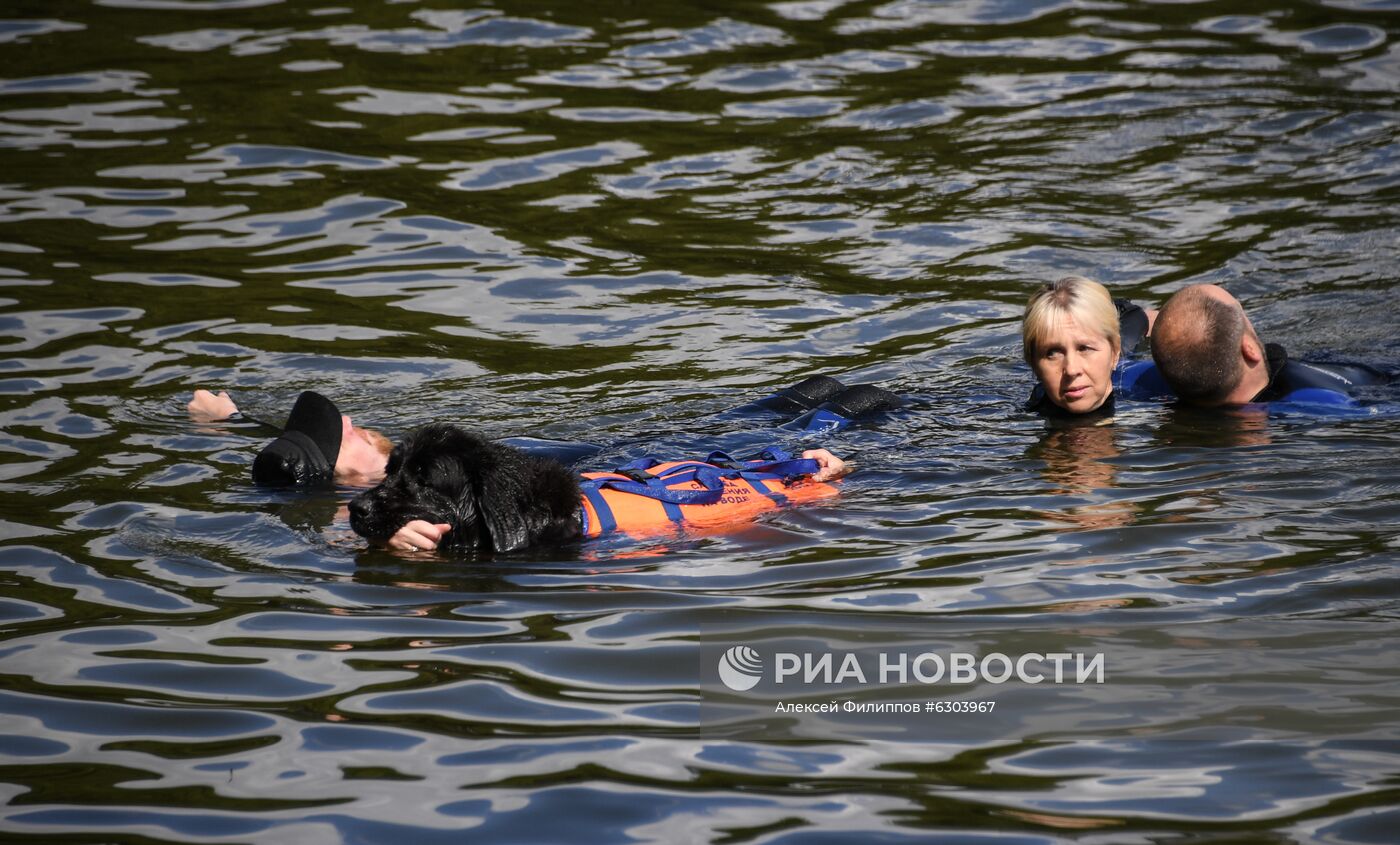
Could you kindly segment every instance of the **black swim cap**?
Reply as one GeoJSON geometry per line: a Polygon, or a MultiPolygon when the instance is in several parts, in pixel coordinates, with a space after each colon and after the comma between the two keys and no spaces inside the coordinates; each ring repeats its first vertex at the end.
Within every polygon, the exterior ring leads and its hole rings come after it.
{"type": "Polygon", "coordinates": [[[340,412],[329,399],[313,391],[305,391],[298,398],[289,416],[282,435],[265,447],[257,456],[251,468],[254,482],[266,484],[302,484],[332,479],[341,444],[342,422],[340,412]]]}

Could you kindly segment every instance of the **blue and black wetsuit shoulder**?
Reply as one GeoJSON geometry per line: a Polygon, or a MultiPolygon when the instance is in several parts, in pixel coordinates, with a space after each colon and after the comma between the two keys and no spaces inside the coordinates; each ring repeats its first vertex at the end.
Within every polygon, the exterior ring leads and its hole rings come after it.
{"type": "Polygon", "coordinates": [[[1265,349],[1269,380],[1268,385],[1250,401],[1258,403],[1281,401],[1328,401],[1329,397],[1317,390],[1337,395],[1337,402],[1349,401],[1351,391],[1357,387],[1387,384],[1391,378],[1384,373],[1362,363],[1310,363],[1290,360],[1283,345],[1267,342],[1265,349]]]}

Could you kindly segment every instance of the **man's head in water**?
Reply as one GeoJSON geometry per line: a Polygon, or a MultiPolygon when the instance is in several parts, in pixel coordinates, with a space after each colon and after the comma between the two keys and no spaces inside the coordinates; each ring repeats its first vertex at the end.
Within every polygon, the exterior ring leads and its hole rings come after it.
{"type": "Polygon", "coordinates": [[[305,391],[298,397],[281,436],[266,446],[255,459],[252,469],[254,482],[275,484],[300,484],[331,480],[342,484],[369,486],[382,480],[391,443],[378,432],[354,426],[349,416],[342,415],[329,399],[313,391],[305,391]]]}
{"type": "Polygon", "coordinates": [[[371,486],[383,479],[388,457],[392,449],[392,443],[378,431],[354,426],[349,415],[342,415],[342,435],[340,451],[335,464],[335,479],[338,483],[359,486],[371,486]]]}
{"type": "Polygon", "coordinates": [[[1214,285],[1192,285],[1174,294],[1160,310],[1153,330],[1152,355],[1158,369],[1180,399],[1200,406],[1247,403],[1267,386],[1269,380],[1265,349],[1239,302],[1222,288],[1214,285]]]}

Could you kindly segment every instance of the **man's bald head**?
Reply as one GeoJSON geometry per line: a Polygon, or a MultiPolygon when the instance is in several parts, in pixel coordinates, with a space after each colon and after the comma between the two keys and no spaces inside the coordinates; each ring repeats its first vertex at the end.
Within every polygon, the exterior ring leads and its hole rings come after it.
{"type": "Polygon", "coordinates": [[[1245,362],[1241,354],[1242,343],[1247,334],[1258,342],[1240,304],[1227,292],[1215,285],[1193,285],[1174,294],[1160,310],[1153,328],[1152,354],[1157,367],[1179,398],[1196,404],[1217,405],[1226,401],[1244,378],[1245,362]]]}

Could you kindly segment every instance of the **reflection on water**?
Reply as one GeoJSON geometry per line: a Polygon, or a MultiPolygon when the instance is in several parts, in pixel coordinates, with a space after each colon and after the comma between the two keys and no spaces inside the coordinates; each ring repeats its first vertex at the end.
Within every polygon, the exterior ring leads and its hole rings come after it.
{"type": "Polygon", "coordinates": [[[1052,426],[1018,412],[1030,380],[1017,352],[1019,311],[1033,285],[1074,271],[1148,304],[1189,282],[1227,283],[1264,335],[1292,352],[1400,369],[1394,326],[1400,4],[1387,0],[1093,4],[1055,0],[727,2],[604,9],[514,2],[460,9],[410,2],[316,6],[264,0],[110,0],[81,7],[16,0],[0,19],[0,654],[0,823],[9,838],[177,841],[487,841],[923,841],[932,835],[1012,842],[1185,840],[1391,842],[1396,824],[1395,616],[1399,440],[1393,390],[1368,394],[1374,416],[1216,414],[1124,401],[1111,425],[1052,426]],[[247,422],[192,425],[182,407],[194,386],[230,388],[246,412],[277,419],[305,387],[331,394],[359,422],[397,433],[430,420],[604,445],[599,467],[638,457],[820,443],[858,464],[839,501],[785,511],[734,533],[518,554],[475,567],[365,548],[338,511],[350,490],[301,495],[252,489],[246,473],[264,431],[247,422]],[[781,637],[857,644],[889,629],[929,642],[1017,653],[1064,643],[1107,654],[1110,681],[1039,712],[1003,687],[1004,728],[785,743],[721,730],[696,715],[714,680],[696,650],[781,637]],[[733,408],[814,371],[881,383],[910,397],[909,410],[833,434],[805,437],[733,408]]]}
{"type": "MultiPolygon", "coordinates": [[[[1098,491],[1115,487],[1116,474],[1113,459],[1122,457],[1122,451],[1115,441],[1117,430],[1109,421],[1077,422],[1049,428],[1038,444],[1029,451],[1029,456],[1044,461],[1043,476],[1063,502],[1075,501],[1072,497],[1091,497],[1098,491]]],[[[1076,527],[1086,529],[1100,529],[1129,525],[1138,512],[1130,502],[1109,502],[1072,505],[1058,513],[1076,527]]],[[[1055,511],[1045,515],[1054,518],[1055,511]]]]}

